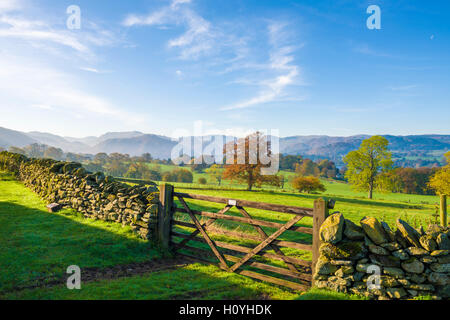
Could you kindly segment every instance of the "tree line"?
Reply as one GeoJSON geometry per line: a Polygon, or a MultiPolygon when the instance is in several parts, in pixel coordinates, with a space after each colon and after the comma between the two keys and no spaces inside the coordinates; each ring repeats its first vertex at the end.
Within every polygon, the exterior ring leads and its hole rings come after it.
{"type": "Polygon", "coordinates": [[[368,192],[368,198],[372,199],[374,190],[385,192],[399,192],[413,194],[434,194],[442,192],[437,186],[436,179],[443,179],[442,172],[446,172],[448,166],[450,162],[450,151],[445,154],[447,165],[442,168],[395,168],[392,158],[392,154],[388,148],[389,143],[386,138],[379,136],[374,136],[363,141],[359,149],[350,152],[345,156],[343,160],[346,164],[345,178],[356,190],[368,192]]]}
{"type": "MultiPolygon", "coordinates": [[[[193,173],[206,173],[210,181],[220,186],[224,180],[235,181],[246,185],[248,190],[265,185],[269,185],[284,188],[286,183],[290,183],[294,189],[300,192],[308,192],[325,191],[325,187],[320,179],[331,179],[344,180],[350,183],[355,190],[368,192],[368,197],[372,199],[374,191],[429,195],[436,195],[436,189],[430,185],[433,177],[443,169],[437,167],[409,168],[395,167],[392,155],[388,148],[389,142],[381,136],[375,136],[363,141],[359,149],[349,152],[344,158],[345,167],[338,169],[333,161],[323,159],[314,161],[299,155],[278,155],[280,170],[296,173],[292,179],[287,179],[285,175],[280,173],[268,175],[261,174],[263,168],[267,166],[250,150],[249,145],[251,139],[263,140],[267,138],[258,132],[232,143],[231,149],[224,146],[224,150],[232,150],[231,154],[225,154],[224,161],[226,165],[214,164],[206,164],[212,161],[195,161],[193,157],[187,164],[183,164],[171,170],[162,170],[160,165],[175,165],[171,160],[162,160],[154,159],[149,152],[137,157],[119,153],[99,153],[95,155],[70,153],[64,153],[61,149],[38,144],[33,144],[22,148],[10,147],[8,151],[34,158],[49,158],[82,163],[87,170],[93,172],[101,172],[112,176],[157,181],[193,183],[194,179],[193,173]],[[237,159],[242,157],[247,160],[256,156],[257,160],[256,164],[239,164],[237,159]],[[238,148],[238,143],[244,143],[245,148],[238,148]]],[[[272,155],[271,145],[270,141],[263,141],[266,145],[268,156],[272,155]]],[[[201,184],[207,184],[206,178],[202,177],[197,181],[201,184]]]]}

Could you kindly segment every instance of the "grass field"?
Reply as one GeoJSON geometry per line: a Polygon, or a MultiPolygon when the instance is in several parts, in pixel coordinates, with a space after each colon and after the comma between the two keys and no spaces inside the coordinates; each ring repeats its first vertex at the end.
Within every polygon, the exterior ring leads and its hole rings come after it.
{"type": "MultiPolygon", "coordinates": [[[[176,186],[175,190],[179,192],[201,194],[235,199],[239,199],[312,208],[315,199],[323,196],[337,200],[336,207],[330,212],[338,211],[343,213],[345,217],[357,223],[365,216],[373,216],[388,223],[395,229],[396,219],[400,218],[417,227],[421,225],[425,227],[436,218],[432,214],[436,211],[433,202],[437,197],[405,195],[398,194],[386,195],[386,199],[380,200],[370,200],[351,195],[348,185],[335,183],[333,194],[327,192],[321,195],[311,195],[285,192],[265,191],[257,191],[251,192],[239,190],[230,190],[184,189],[176,186]]],[[[286,223],[292,216],[288,214],[246,208],[250,215],[256,219],[282,223],[286,223]]],[[[232,231],[240,231],[257,234],[252,226],[225,220],[219,220],[213,225],[232,231]]],[[[308,244],[312,243],[312,235],[287,230],[278,240],[299,242],[308,244]]],[[[212,239],[219,241],[245,246],[254,247],[257,242],[240,238],[230,237],[219,234],[211,234],[212,239]]],[[[189,200],[188,202],[192,208],[201,211],[217,212],[225,205],[195,200],[189,200]]],[[[285,255],[311,261],[311,252],[298,250],[290,248],[281,248],[285,255]]],[[[304,217],[296,226],[312,227],[312,218],[304,217]]],[[[189,218],[186,214],[176,213],[175,219],[190,222],[189,218]]],[[[192,229],[177,226],[177,231],[183,233],[190,233],[192,229]]],[[[271,260],[262,260],[273,265],[283,266],[282,262],[271,260]]],[[[234,208],[226,214],[241,216],[238,210],[234,208]]],[[[267,234],[273,233],[276,229],[263,227],[267,234]]],[[[195,247],[208,248],[203,244],[196,244],[195,247]]],[[[177,202],[177,207],[181,207],[181,203],[177,202]]]]}
{"type": "MultiPolygon", "coordinates": [[[[301,194],[288,189],[284,190],[264,187],[250,192],[245,190],[244,185],[228,186],[221,186],[222,190],[217,186],[177,183],[173,183],[177,192],[200,194],[235,199],[241,199],[254,201],[312,208],[315,200],[320,197],[330,198],[336,200],[336,206],[331,212],[340,211],[346,218],[358,223],[364,216],[373,216],[388,223],[395,230],[398,217],[417,227],[421,225],[426,228],[429,223],[436,222],[438,217],[436,214],[438,197],[434,196],[411,195],[405,194],[385,194],[375,193],[375,198],[370,201],[365,193],[354,192],[348,184],[340,182],[325,180],[326,192],[319,194],[301,194]]],[[[257,219],[281,223],[286,223],[292,216],[288,214],[246,208],[252,217],[257,219]]],[[[214,227],[234,231],[257,234],[252,226],[226,220],[219,220],[214,223],[214,227]]],[[[249,247],[255,247],[258,242],[237,237],[231,237],[215,233],[213,228],[210,232],[213,240],[249,247]]],[[[196,210],[203,211],[217,212],[225,205],[195,200],[188,200],[190,207],[196,210]]],[[[312,236],[308,234],[286,231],[278,240],[290,241],[311,244],[312,236]]],[[[298,250],[290,248],[281,248],[285,255],[306,260],[311,260],[311,252],[298,250]]],[[[305,217],[295,225],[305,227],[312,227],[312,218],[305,217]]],[[[191,222],[187,214],[177,213],[174,218],[186,222],[191,222]]],[[[273,260],[261,259],[261,262],[277,266],[284,266],[282,262],[273,260]]],[[[193,232],[190,228],[176,226],[176,232],[187,234],[193,232]]],[[[191,246],[208,250],[207,244],[191,242],[191,246]]],[[[242,216],[237,209],[233,208],[227,214],[242,216]]],[[[273,233],[276,229],[263,227],[267,234],[273,233]]],[[[175,243],[182,240],[178,237],[174,237],[175,243]]],[[[183,206],[176,200],[177,207],[183,206]]],[[[166,166],[166,170],[170,170],[170,166],[166,166]]],[[[201,221],[206,222],[206,218],[201,221]]],[[[270,276],[274,274],[266,273],[270,276]]]]}
{"type": "MultiPolygon", "coordinates": [[[[213,180],[208,174],[204,173],[193,172],[193,183],[169,183],[181,188],[191,189],[224,190],[234,190],[238,189],[245,192],[246,187],[244,184],[228,180],[222,180],[220,187],[217,182],[213,180]],[[207,185],[202,185],[197,182],[202,177],[207,179],[207,185]]],[[[438,196],[419,195],[396,193],[386,193],[374,192],[373,196],[374,200],[397,202],[416,204],[438,204],[439,200],[438,196]]],[[[331,197],[343,197],[366,200],[367,198],[367,193],[353,190],[350,185],[344,182],[340,181],[322,179],[322,182],[325,186],[327,191],[322,194],[331,197]]],[[[285,176],[286,180],[284,188],[269,186],[255,187],[255,191],[271,191],[292,194],[297,192],[292,188],[291,181],[295,176],[294,172],[280,170],[279,175],[285,176]]],[[[153,164],[149,163],[148,166],[154,170],[157,166],[161,172],[171,171],[179,167],[172,165],[153,164]]]]}
{"type": "MultiPolygon", "coordinates": [[[[0,299],[7,299],[359,299],[352,296],[314,289],[302,294],[265,283],[258,282],[236,274],[227,273],[214,266],[196,263],[189,263],[174,269],[158,270],[146,273],[108,279],[100,279],[84,283],[81,291],[71,291],[64,286],[65,270],[70,265],[101,270],[116,266],[152,261],[168,262],[172,259],[136,236],[129,227],[123,227],[118,224],[84,219],[81,214],[67,209],[55,214],[48,213],[42,200],[7,173],[0,173],[0,270],[0,299]]],[[[252,192],[231,189],[225,190],[198,188],[175,183],[176,191],[305,207],[312,207],[316,198],[325,196],[337,200],[335,211],[340,211],[347,218],[357,222],[364,216],[374,216],[395,226],[395,220],[400,217],[414,225],[427,224],[433,219],[437,197],[397,194],[377,194],[374,200],[365,199],[363,194],[354,193],[347,184],[326,181],[327,191],[322,194],[301,194],[286,190],[257,190],[252,192]]],[[[254,218],[279,222],[288,221],[290,215],[259,210],[247,209],[254,218]]],[[[288,231],[280,239],[289,241],[311,243],[311,236],[288,231]]],[[[223,205],[194,201],[188,201],[192,208],[213,211],[221,209],[223,205]]],[[[222,220],[218,223],[221,228],[240,231],[254,232],[253,228],[222,220]]],[[[213,239],[244,245],[254,246],[253,242],[212,234],[213,239]]],[[[310,260],[311,253],[283,247],[284,254],[310,260]]],[[[312,227],[312,219],[305,217],[296,225],[312,227]]],[[[177,213],[176,219],[188,221],[187,217],[177,213]]],[[[231,210],[229,214],[240,215],[236,210],[231,210]]],[[[186,228],[179,228],[179,232],[187,232],[186,228]]],[[[263,227],[269,233],[274,230],[263,227]]],[[[271,261],[275,265],[282,263],[271,261]]]]}
{"type": "Polygon", "coordinates": [[[175,183],[176,191],[181,192],[200,194],[247,200],[280,204],[312,208],[315,199],[323,197],[336,200],[336,205],[333,211],[338,211],[344,214],[345,217],[355,222],[359,222],[364,216],[372,216],[384,220],[390,224],[394,224],[396,219],[400,217],[409,221],[414,225],[424,224],[428,224],[436,212],[436,206],[438,202],[438,197],[432,196],[424,196],[400,194],[387,194],[382,198],[378,198],[371,200],[353,194],[349,190],[349,186],[341,183],[335,183],[326,192],[319,194],[302,194],[290,192],[284,192],[267,190],[251,192],[240,190],[228,190],[186,189],[175,183]]]}
{"type": "Polygon", "coordinates": [[[72,210],[64,210],[56,214],[47,212],[43,201],[8,174],[0,172],[0,271],[0,299],[199,299],[359,299],[357,297],[314,289],[302,294],[250,279],[236,274],[224,272],[215,266],[196,263],[190,263],[177,268],[150,272],[138,275],[106,279],[96,279],[83,283],[81,290],[68,290],[65,285],[67,267],[71,265],[79,265],[82,271],[83,282],[83,268],[93,268],[101,271],[110,267],[140,262],[153,261],[170,262],[172,258],[166,257],[147,242],[139,239],[129,228],[117,224],[85,219],[72,210]]]}

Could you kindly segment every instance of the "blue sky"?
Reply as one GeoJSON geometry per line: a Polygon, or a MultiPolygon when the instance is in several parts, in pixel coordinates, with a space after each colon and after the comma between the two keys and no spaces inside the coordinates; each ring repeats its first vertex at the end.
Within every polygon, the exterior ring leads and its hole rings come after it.
{"type": "Polygon", "coordinates": [[[182,132],[193,133],[195,121],[202,121],[204,133],[221,133],[242,135],[251,130],[278,129],[281,136],[326,134],[336,136],[347,136],[357,134],[449,134],[450,70],[450,1],[331,1],[143,0],[125,1],[93,0],[65,1],[43,0],[0,0],[0,126],[23,131],[43,131],[68,136],[83,137],[113,131],[139,130],[144,132],[176,136],[182,132]],[[381,10],[381,30],[369,30],[366,25],[368,5],[378,5],[381,10]],[[65,25],[68,17],[66,10],[72,4],[81,8],[81,30],[71,30],[65,25]]]}

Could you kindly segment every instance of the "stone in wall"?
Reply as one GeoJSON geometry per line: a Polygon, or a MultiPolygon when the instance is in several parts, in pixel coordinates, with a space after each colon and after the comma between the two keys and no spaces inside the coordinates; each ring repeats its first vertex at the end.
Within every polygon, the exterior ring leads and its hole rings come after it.
{"type": "Polygon", "coordinates": [[[364,217],[360,222],[360,226],[346,219],[340,214],[334,214],[327,218],[320,229],[320,237],[322,241],[319,251],[320,256],[313,276],[315,286],[341,292],[365,296],[371,299],[387,300],[394,299],[411,299],[415,297],[424,295],[431,296],[436,299],[450,299],[450,253],[448,244],[450,229],[431,224],[427,230],[416,230],[404,221],[399,219],[396,223],[397,228],[394,232],[385,222],[380,222],[372,217],[364,217]],[[380,270],[379,288],[368,288],[368,284],[375,283],[371,267],[380,270]]]}
{"type": "Polygon", "coordinates": [[[87,218],[114,222],[129,226],[144,239],[150,239],[154,230],[159,200],[159,191],[156,184],[145,186],[130,186],[116,181],[111,177],[106,177],[101,173],[89,173],[79,163],[58,161],[47,159],[30,159],[24,156],[1,151],[0,156],[0,168],[12,172],[29,188],[49,203],[57,203],[64,207],[73,209],[81,213],[87,218]]]}

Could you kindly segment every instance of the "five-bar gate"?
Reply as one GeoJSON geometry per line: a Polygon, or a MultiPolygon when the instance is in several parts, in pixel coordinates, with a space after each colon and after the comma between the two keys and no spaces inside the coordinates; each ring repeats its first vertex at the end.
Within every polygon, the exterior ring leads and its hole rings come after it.
{"type": "Polygon", "coordinates": [[[160,201],[161,207],[158,214],[158,224],[156,230],[157,239],[162,247],[176,253],[200,260],[211,262],[211,258],[217,261],[221,269],[298,290],[306,290],[311,286],[313,269],[317,260],[320,242],[319,235],[319,228],[328,215],[328,209],[334,207],[334,201],[329,201],[322,199],[317,199],[314,204],[314,208],[307,208],[200,195],[174,192],[173,185],[161,185],[160,190],[160,201]],[[287,214],[291,217],[284,223],[254,218],[245,208],[257,209],[287,214]],[[203,202],[222,204],[223,208],[216,212],[194,210],[186,200],[199,200],[203,202]],[[312,260],[303,260],[291,252],[312,251],[312,260]],[[312,227],[296,225],[305,217],[312,218],[312,227]],[[256,232],[237,231],[236,226],[250,226],[256,232]],[[279,238],[288,232],[295,232],[299,237],[291,235],[288,241],[279,238]],[[216,225],[219,220],[225,223],[233,224],[232,228],[216,225]],[[310,241],[304,241],[305,235],[309,235],[310,241]],[[232,208],[236,208],[235,213],[230,213],[232,208]],[[177,199],[180,205],[174,204],[177,199]],[[255,245],[249,246],[249,241],[255,245]],[[291,253],[285,253],[282,248],[291,253]],[[219,236],[220,240],[214,239],[219,236]]]}

